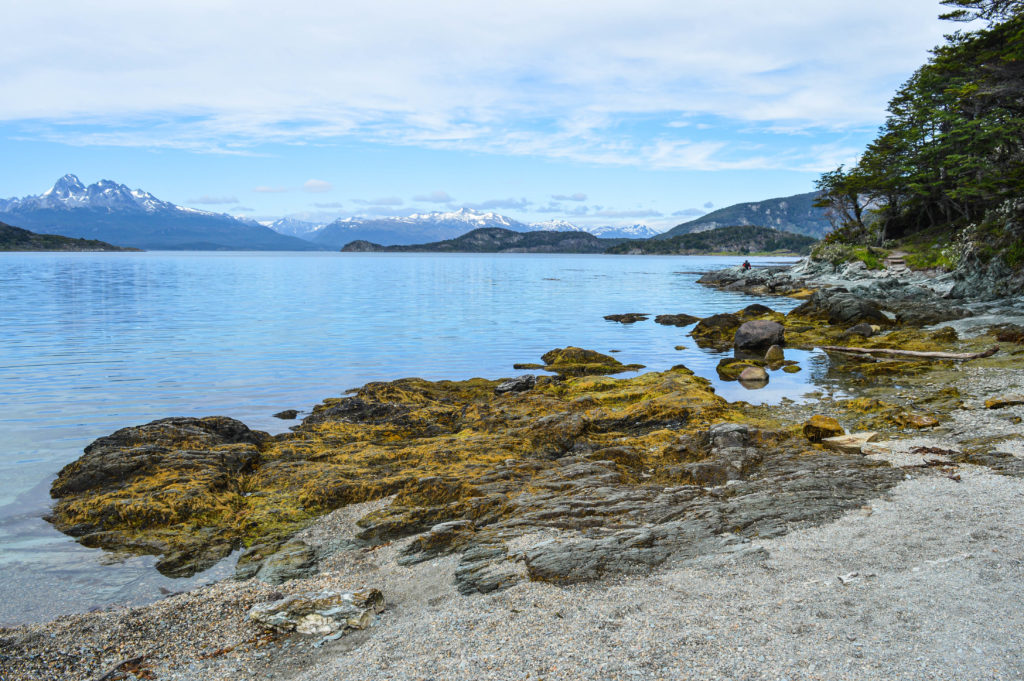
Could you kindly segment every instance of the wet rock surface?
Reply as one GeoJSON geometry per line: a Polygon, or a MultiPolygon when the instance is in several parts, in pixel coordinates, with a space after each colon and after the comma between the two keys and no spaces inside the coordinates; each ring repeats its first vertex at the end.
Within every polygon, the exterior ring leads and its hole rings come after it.
{"type": "Polygon", "coordinates": [[[258,624],[282,632],[293,632],[309,636],[328,636],[334,634],[343,634],[349,630],[365,629],[373,623],[375,615],[384,611],[385,601],[380,591],[375,588],[352,592],[326,592],[297,594],[254,606],[249,611],[249,618],[258,624]]]}
{"type": "Polygon", "coordinates": [[[735,333],[733,345],[736,350],[753,352],[760,351],[765,352],[773,346],[780,346],[785,344],[785,330],[782,324],[766,320],[755,320],[743,323],[735,333]]]}
{"type": "Polygon", "coordinates": [[[682,327],[698,322],[701,318],[688,314],[682,313],[680,314],[664,314],[656,316],[654,321],[659,324],[682,327]]]}
{"type": "Polygon", "coordinates": [[[604,316],[605,320],[626,324],[632,324],[641,321],[646,321],[650,315],[646,313],[627,313],[623,314],[613,314],[604,316]]]}

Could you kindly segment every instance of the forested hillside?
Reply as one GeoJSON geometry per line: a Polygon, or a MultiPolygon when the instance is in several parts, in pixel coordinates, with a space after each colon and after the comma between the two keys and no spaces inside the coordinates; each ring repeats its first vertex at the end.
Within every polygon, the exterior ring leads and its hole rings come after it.
{"type": "Polygon", "coordinates": [[[955,22],[973,22],[948,35],[945,43],[935,48],[929,61],[915,72],[890,101],[886,122],[855,165],[826,173],[819,179],[820,205],[827,208],[836,228],[826,240],[825,250],[857,244],[908,250],[911,265],[953,267],[970,262],[983,266],[998,261],[1015,270],[1024,266],[1024,0],[943,0],[950,11],[943,17],[955,22]]]}

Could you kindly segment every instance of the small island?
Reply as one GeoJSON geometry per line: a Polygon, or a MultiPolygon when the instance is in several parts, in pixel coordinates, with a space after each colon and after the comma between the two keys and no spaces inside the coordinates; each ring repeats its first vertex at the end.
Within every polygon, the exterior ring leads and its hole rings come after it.
{"type": "Polygon", "coordinates": [[[132,251],[137,252],[142,249],[121,247],[99,240],[66,237],[52,234],[40,234],[16,227],[0,222],[0,251],[47,251],[70,252],[125,252],[132,251]]]}

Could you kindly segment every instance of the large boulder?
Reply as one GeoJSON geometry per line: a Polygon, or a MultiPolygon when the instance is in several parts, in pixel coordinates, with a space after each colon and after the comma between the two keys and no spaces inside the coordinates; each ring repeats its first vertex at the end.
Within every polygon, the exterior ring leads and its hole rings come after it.
{"type": "Polygon", "coordinates": [[[765,351],[772,346],[776,345],[780,346],[785,343],[784,328],[780,323],[764,320],[756,320],[743,323],[735,333],[733,344],[735,349],[743,351],[765,351]]]}
{"type": "Polygon", "coordinates": [[[641,364],[624,365],[613,357],[598,352],[577,347],[570,346],[565,348],[557,348],[544,354],[541,359],[545,364],[544,369],[565,376],[603,375],[619,373],[644,368],[641,364]]]}

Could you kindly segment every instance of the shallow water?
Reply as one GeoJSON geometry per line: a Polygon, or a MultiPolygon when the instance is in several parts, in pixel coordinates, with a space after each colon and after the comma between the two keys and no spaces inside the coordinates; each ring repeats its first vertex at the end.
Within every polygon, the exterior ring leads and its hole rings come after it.
{"type": "Polygon", "coordinates": [[[48,486],[61,466],[77,458],[89,442],[116,429],[168,416],[232,415],[257,429],[279,432],[293,424],[270,416],[286,407],[307,411],[319,401],[370,381],[419,376],[431,379],[512,376],[514,362],[536,362],[545,351],[570,344],[615,354],[619,360],[661,370],[680,363],[713,380],[719,395],[756,403],[799,397],[824,374],[825,362],[815,353],[787,351],[805,370],[797,374],[773,372],[769,386],[754,392],[719,380],[713,369],[723,354],[699,350],[683,329],[655,324],[652,315],[683,312],[699,316],[738,309],[758,301],[785,312],[798,302],[784,298],[765,299],[701,288],[694,273],[736,264],[741,258],[555,255],[259,253],[149,253],[99,254],[0,253],[0,587],[0,623],[35,620],[112,603],[138,603],[216,577],[229,568],[185,582],[159,577],[150,558],[137,557],[112,566],[104,552],[82,548],[41,520],[49,505],[48,486]],[[602,320],[604,314],[650,312],[653,320],[625,325],[602,320]]]}

